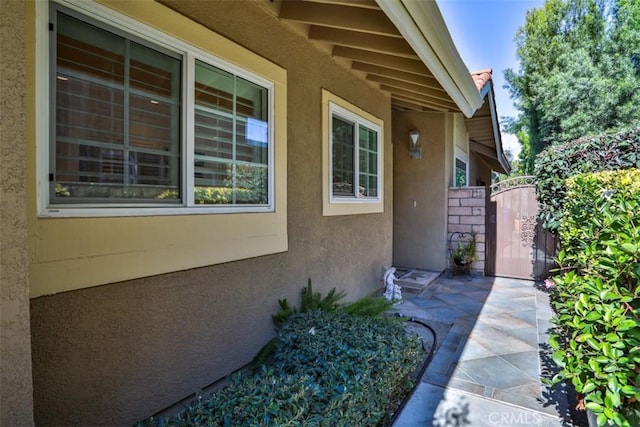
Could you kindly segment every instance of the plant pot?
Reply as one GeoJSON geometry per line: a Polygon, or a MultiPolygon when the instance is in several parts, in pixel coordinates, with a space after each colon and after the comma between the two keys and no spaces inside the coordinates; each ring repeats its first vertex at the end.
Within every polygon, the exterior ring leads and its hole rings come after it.
{"type": "Polygon", "coordinates": [[[455,259],[453,260],[455,265],[461,267],[465,267],[469,265],[470,263],[471,262],[467,260],[463,260],[455,259]]]}

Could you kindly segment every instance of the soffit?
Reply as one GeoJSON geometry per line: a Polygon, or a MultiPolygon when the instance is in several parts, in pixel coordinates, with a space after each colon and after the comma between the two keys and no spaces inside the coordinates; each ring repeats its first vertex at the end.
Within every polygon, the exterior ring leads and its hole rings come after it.
{"type": "Polygon", "coordinates": [[[470,150],[476,154],[492,169],[499,172],[508,174],[510,170],[510,166],[504,155],[499,127],[492,83],[492,71],[489,69],[471,73],[479,92],[484,95],[483,101],[483,105],[475,112],[471,118],[465,118],[465,123],[469,138],[470,144],[470,150]]]}
{"type": "Polygon", "coordinates": [[[320,49],[328,53],[337,61],[381,90],[390,94],[393,110],[460,112],[460,108],[431,72],[387,16],[373,0],[277,0],[270,3],[269,8],[279,19],[304,36],[320,49]]]}
{"type": "Polygon", "coordinates": [[[472,141],[489,149],[493,150],[493,154],[497,159],[496,148],[496,134],[495,136],[489,102],[485,101],[481,108],[470,118],[465,119],[466,126],[470,141],[472,141]]]}

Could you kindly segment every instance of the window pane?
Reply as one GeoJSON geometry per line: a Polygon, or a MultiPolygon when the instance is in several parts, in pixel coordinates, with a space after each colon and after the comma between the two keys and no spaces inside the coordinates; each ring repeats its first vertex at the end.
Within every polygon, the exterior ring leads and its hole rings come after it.
{"type": "Polygon", "coordinates": [[[265,165],[266,166],[268,162],[268,134],[266,90],[252,83],[237,77],[236,87],[237,89],[237,118],[238,116],[237,129],[238,160],[265,165]]]}
{"type": "Polygon", "coordinates": [[[333,157],[332,161],[333,181],[333,196],[354,196],[354,152],[355,130],[354,124],[346,121],[338,117],[334,116],[332,119],[332,139],[333,157]]]}
{"type": "Polygon", "coordinates": [[[462,160],[456,157],[455,183],[455,187],[463,187],[467,185],[467,164],[462,160]]]}
{"type": "Polygon", "coordinates": [[[54,149],[55,179],[52,184],[51,199],[59,203],[118,202],[118,203],[167,200],[179,201],[180,175],[180,60],[59,12],[57,18],[55,77],[55,123],[56,131],[54,149]]]}
{"type": "Polygon", "coordinates": [[[196,203],[237,204],[268,204],[269,148],[267,89],[247,81],[203,62],[196,61],[195,104],[195,186],[194,193],[196,203]]]}
{"type": "Polygon", "coordinates": [[[359,182],[359,195],[367,197],[377,197],[377,192],[378,184],[377,180],[378,140],[377,132],[362,125],[359,125],[359,169],[360,173],[359,182]]]}

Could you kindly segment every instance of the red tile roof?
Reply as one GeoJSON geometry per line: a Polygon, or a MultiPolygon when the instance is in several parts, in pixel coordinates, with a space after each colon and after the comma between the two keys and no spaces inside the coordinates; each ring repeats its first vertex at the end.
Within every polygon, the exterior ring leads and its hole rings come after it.
{"type": "Polygon", "coordinates": [[[486,83],[491,80],[492,76],[492,68],[487,68],[489,69],[484,69],[479,71],[471,72],[472,77],[479,92],[480,92],[486,83]]]}

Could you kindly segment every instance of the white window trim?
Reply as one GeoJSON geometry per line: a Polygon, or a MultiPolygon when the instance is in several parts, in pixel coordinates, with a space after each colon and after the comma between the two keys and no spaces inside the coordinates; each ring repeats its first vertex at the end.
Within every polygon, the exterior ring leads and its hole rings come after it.
{"type": "Polygon", "coordinates": [[[82,204],[64,205],[49,204],[49,184],[50,134],[52,127],[49,114],[50,102],[49,13],[49,2],[45,1],[36,2],[36,148],[37,209],[39,217],[103,217],[243,213],[275,212],[275,191],[274,82],[261,77],[231,63],[225,61],[203,50],[93,1],[79,0],[51,0],[56,3],[132,35],[179,54],[183,55],[183,71],[188,78],[183,78],[183,99],[186,107],[183,107],[183,124],[181,145],[182,163],[182,184],[183,204],[169,207],[151,203],[131,205],[121,204],[113,204],[103,207],[82,204]],[[269,165],[268,188],[269,199],[267,205],[195,205],[193,194],[186,188],[193,188],[194,137],[193,132],[194,116],[193,105],[194,97],[193,92],[195,60],[202,61],[266,88],[268,92],[269,141],[268,148],[268,159],[269,165]]]}
{"type": "Polygon", "coordinates": [[[456,163],[458,159],[464,162],[466,166],[466,175],[465,179],[466,183],[466,186],[469,186],[469,155],[462,150],[457,145],[455,148],[455,153],[453,161],[453,186],[457,188],[463,188],[457,186],[456,177],[456,173],[457,167],[456,163]]]}
{"type": "MultiPolygon", "coordinates": [[[[384,122],[380,119],[328,91],[323,89],[322,94],[323,119],[322,123],[323,129],[323,216],[358,214],[379,213],[384,212],[384,122]],[[333,196],[333,176],[332,169],[333,165],[332,156],[333,145],[331,140],[332,130],[332,118],[334,114],[354,123],[363,125],[377,132],[378,137],[377,180],[377,197],[333,196]]],[[[354,177],[358,172],[358,153],[354,148],[354,159],[356,164],[354,170],[354,177]]]]}
{"type": "MultiPolygon", "coordinates": [[[[361,125],[373,130],[377,133],[377,153],[380,153],[381,145],[381,128],[377,125],[346,109],[332,102],[329,103],[330,117],[330,125],[329,135],[333,133],[332,120],[334,116],[342,118],[350,122],[353,122],[356,128],[361,125]]],[[[331,195],[330,199],[331,203],[377,203],[380,201],[381,187],[379,176],[377,180],[376,197],[360,196],[356,194],[352,196],[335,196],[333,193],[333,162],[330,162],[329,166],[330,187],[331,195]]],[[[357,129],[356,131],[354,145],[354,180],[359,179],[359,147],[357,135],[357,129]]],[[[377,157],[377,171],[380,171],[382,167],[380,154],[377,157]]],[[[330,159],[333,159],[333,144],[330,144],[330,159]]]]}

